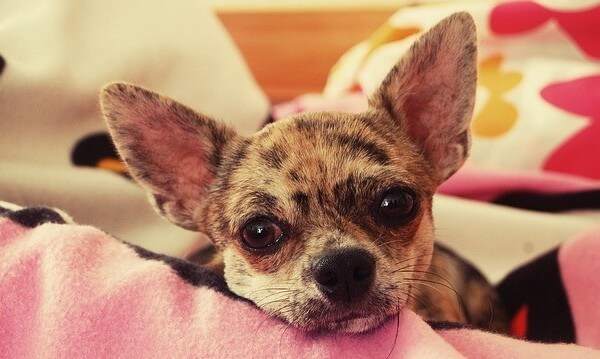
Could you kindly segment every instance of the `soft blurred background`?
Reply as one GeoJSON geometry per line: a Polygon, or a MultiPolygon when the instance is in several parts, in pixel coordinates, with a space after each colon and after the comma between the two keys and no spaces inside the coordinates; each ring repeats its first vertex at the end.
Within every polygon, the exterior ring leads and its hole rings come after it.
{"type": "Polygon", "coordinates": [[[408,5],[411,1],[393,0],[367,1],[361,0],[337,1],[224,1],[209,1],[245,58],[259,84],[272,101],[277,102],[288,100],[305,93],[317,93],[323,90],[330,70],[344,52],[357,43],[367,38],[399,8],[408,5]]]}

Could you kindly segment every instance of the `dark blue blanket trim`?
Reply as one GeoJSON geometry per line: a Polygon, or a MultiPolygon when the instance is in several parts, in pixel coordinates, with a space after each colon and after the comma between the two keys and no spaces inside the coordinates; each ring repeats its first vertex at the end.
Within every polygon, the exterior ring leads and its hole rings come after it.
{"type": "MultiPolygon", "coordinates": [[[[186,282],[197,287],[207,287],[233,299],[247,301],[249,300],[238,296],[229,289],[223,277],[220,275],[186,260],[152,252],[141,247],[122,241],[136,252],[138,256],[144,259],[161,261],[173,269],[174,272],[186,282]]],[[[32,228],[45,223],[52,223],[63,224],[67,223],[60,213],[50,208],[44,207],[32,207],[14,210],[0,206],[0,216],[11,220],[25,227],[32,228]]]]}
{"type": "Polygon", "coordinates": [[[172,268],[183,280],[192,285],[199,287],[207,287],[216,291],[230,298],[245,301],[251,303],[250,301],[233,293],[228,287],[223,277],[219,274],[205,268],[199,266],[187,260],[155,253],[141,247],[125,242],[123,242],[135,250],[138,256],[144,259],[161,261],[172,268]]]}
{"type": "Polygon", "coordinates": [[[29,207],[14,211],[7,208],[0,207],[0,216],[7,218],[27,228],[33,228],[45,223],[64,224],[68,222],[56,211],[46,207],[29,207]]]}
{"type": "Polygon", "coordinates": [[[554,213],[580,209],[600,209],[600,190],[590,190],[567,193],[552,193],[530,192],[523,191],[511,192],[506,193],[500,196],[493,201],[494,203],[522,209],[554,213]]]}
{"type": "Polygon", "coordinates": [[[547,253],[511,272],[497,287],[499,293],[505,305],[510,319],[525,305],[528,309],[526,339],[547,343],[575,343],[575,332],[573,320],[568,300],[561,277],[558,259],[559,250],[555,249],[547,253]]]}
{"type": "Polygon", "coordinates": [[[427,321],[427,323],[432,329],[437,330],[445,330],[466,329],[476,329],[475,327],[462,323],[446,321],[427,321]]]}

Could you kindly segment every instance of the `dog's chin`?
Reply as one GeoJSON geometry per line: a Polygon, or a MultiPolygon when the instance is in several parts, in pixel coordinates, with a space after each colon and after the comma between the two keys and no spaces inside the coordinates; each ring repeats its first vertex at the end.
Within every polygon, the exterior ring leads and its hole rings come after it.
{"type": "Polygon", "coordinates": [[[381,326],[390,317],[387,315],[368,315],[364,316],[354,315],[350,315],[334,319],[315,320],[305,323],[299,327],[306,331],[321,333],[346,333],[355,334],[364,333],[375,329],[381,326]]]}
{"type": "Polygon", "coordinates": [[[362,333],[370,331],[377,328],[383,324],[387,318],[387,316],[375,315],[370,315],[372,316],[361,317],[337,321],[332,321],[332,327],[331,331],[349,333],[362,333]]]}
{"type": "Polygon", "coordinates": [[[392,296],[385,296],[379,293],[371,293],[373,294],[354,303],[332,303],[328,300],[318,299],[310,299],[301,303],[295,302],[291,311],[281,312],[275,307],[270,314],[303,331],[314,333],[341,333],[358,334],[373,331],[385,324],[389,319],[397,315],[399,311],[405,304],[405,298],[392,296]]]}

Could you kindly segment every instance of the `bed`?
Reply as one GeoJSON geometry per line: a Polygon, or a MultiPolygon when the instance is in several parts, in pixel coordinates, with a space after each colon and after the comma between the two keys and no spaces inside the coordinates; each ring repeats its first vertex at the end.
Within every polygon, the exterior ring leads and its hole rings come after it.
{"type": "Polygon", "coordinates": [[[0,75],[0,165],[0,336],[0,356],[7,357],[388,357],[598,357],[600,353],[599,267],[600,239],[600,185],[598,113],[600,4],[591,1],[581,4],[516,1],[449,2],[396,8],[388,5],[370,10],[250,11],[220,10],[217,16],[201,3],[132,1],[103,5],[59,3],[19,4],[0,11],[0,56],[5,60],[0,75]],[[130,180],[112,145],[99,114],[97,91],[106,81],[125,80],[158,90],[196,109],[227,120],[241,132],[250,134],[264,124],[299,112],[329,110],[362,111],[367,98],[399,56],[425,30],[447,14],[465,9],[475,17],[479,35],[479,87],[473,126],[474,144],[470,161],[440,189],[433,208],[440,240],[470,260],[496,285],[511,317],[511,335],[488,333],[452,323],[427,323],[406,309],[378,330],[359,336],[303,333],[267,316],[229,290],[220,277],[181,258],[207,244],[205,236],[173,227],[152,212],[141,189],[130,180]],[[135,16],[141,7],[146,10],[144,18],[135,16]]]}

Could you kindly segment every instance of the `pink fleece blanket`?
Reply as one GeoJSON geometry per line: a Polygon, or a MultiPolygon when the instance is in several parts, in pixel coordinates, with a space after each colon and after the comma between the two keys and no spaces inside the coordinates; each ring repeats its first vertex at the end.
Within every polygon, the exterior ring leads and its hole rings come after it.
{"type": "Polygon", "coordinates": [[[511,357],[578,358],[600,357],[600,336],[600,309],[595,298],[600,289],[600,229],[570,240],[557,250],[559,268],[576,330],[576,342],[590,348],[572,344],[542,344],[528,342],[445,323],[426,323],[406,309],[378,330],[362,335],[324,334],[318,335],[301,332],[268,317],[252,305],[231,293],[219,277],[186,261],[153,253],[124,243],[93,227],[72,224],[61,212],[46,208],[21,208],[4,203],[0,205],[0,358],[174,357],[225,358],[291,357],[298,358],[370,358],[431,357],[458,358],[462,357],[501,358],[511,357]]]}

